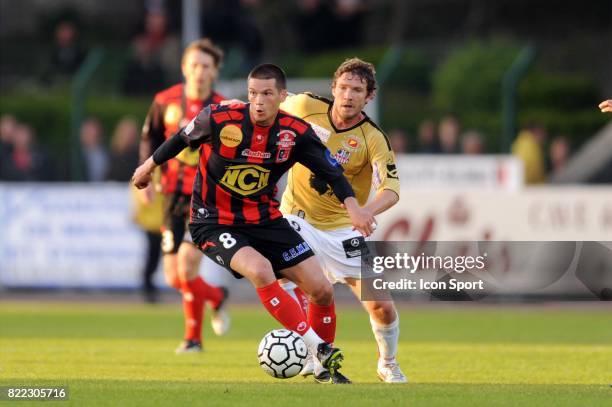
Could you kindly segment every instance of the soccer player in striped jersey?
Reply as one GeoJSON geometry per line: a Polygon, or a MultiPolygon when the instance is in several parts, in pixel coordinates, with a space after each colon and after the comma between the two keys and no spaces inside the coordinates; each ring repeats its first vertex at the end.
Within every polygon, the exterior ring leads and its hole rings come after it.
{"type": "Polygon", "coordinates": [[[280,68],[271,64],[263,64],[253,69],[248,78],[248,104],[239,103],[225,106],[212,105],[203,109],[185,128],[162,144],[134,173],[133,182],[140,189],[149,184],[152,171],[188,146],[202,148],[192,199],[190,230],[194,241],[207,256],[228,269],[237,278],[246,277],[256,289],[263,305],[283,326],[300,334],[311,352],[330,373],[316,379],[321,382],[351,383],[337,372],[343,356],[340,350],[332,346],[335,337],[336,323],[333,288],[324,276],[309,246],[283,217],[274,196],[277,181],[295,162],[300,162],[329,184],[339,203],[345,206],[352,225],[366,237],[373,232],[374,217],[360,207],[340,166],[305,121],[278,110],[286,95],[286,76],[280,68]],[[295,282],[310,297],[307,317],[298,305],[280,286],[277,279],[282,277],[295,282]]]}
{"type": "MultiPolygon", "coordinates": [[[[175,351],[179,353],[200,352],[202,348],[201,336],[205,301],[209,302],[213,310],[211,321],[216,334],[220,335],[226,332],[229,327],[229,317],[222,307],[227,296],[227,290],[207,284],[199,275],[199,268],[203,255],[192,242],[187,231],[191,196],[199,159],[199,150],[187,147],[162,167],[161,189],[164,196],[164,212],[162,234],[163,269],[167,283],[182,293],[185,322],[185,335],[183,341],[175,351]]],[[[156,94],[144,123],[140,145],[141,163],[149,156],[167,139],[192,120],[204,107],[222,100],[223,96],[214,91],[213,84],[223,59],[223,52],[208,39],[200,39],[189,44],[183,54],[181,66],[185,82],[175,85],[156,94]]],[[[145,196],[152,196],[152,186],[145,191],[145,196]]],[[[215,263],[209,262],[208,266],[219,268],[215,263]]]]}

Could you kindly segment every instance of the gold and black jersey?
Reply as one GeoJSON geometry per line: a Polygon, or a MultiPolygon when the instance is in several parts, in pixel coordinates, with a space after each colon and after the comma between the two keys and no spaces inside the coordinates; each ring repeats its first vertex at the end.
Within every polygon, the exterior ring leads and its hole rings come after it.
{"type": "MultiPolygon", "coordinates": [[[[394,153],[386,136],[367,116],[353,127],[340,130],[335,128],[331,119],[331,111],[332,101],[309,93],[303,93],[295,95],[290,95],[281,106],[282,110],[301,118],[310,124],[317,135],[344,169],[344,174],[351,185],[360,204],[365,204],[373,187],[377,192],[386,189],[394,191],[399,196],[399,182],[394,153]]],[[[346,210],[341,207],[340,203],[326,183],[318,178],[308,169],[302,165],[296,163],[289,172],[286,190],[282,198],[281,211],[286,214],[293,214],[304,218],[318,229],[329,230],[350,226],[351,222],[346,210]]]]}

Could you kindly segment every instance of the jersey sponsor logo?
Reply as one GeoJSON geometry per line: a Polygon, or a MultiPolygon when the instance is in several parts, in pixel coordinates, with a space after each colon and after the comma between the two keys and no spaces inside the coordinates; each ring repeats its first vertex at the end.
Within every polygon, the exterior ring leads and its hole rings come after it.
{"type": "Polygon", "coordinates": [[[359,236],[342,241],[343,248],[345,252],[346,258],[350,258],[361,257],[362,255],[367,253],[367,248],[365,244],[365,239],[361,236],[359,236]]]}
{"type": "Polygon", "coordinates": [[[351,153],[350,152],[346,150],[341,148],[342,149],[338,149],[338,150],[334,156],[334,157],[339,164],[343,165],[348,163],[350,158],[351,153]]]}
{"type": "Polygon", "coordinates": [[[276,143],[278,147],[275,163],[279,163],[287,161],[290,155],[292,148],[296,143],[295,142],[296,135],[293,131],[287,130],[281,130],[278,134],[278,139],[276,143]]]}
{"type": "Polygon", "coordinates": [[[195,122],[196,118],[194,118],[188,123],[184,130],[184,133],[187,135],[189,135],[193,130],[195,126],[195,122]]]}
{"type": "Polygon", "coordinates": [[[325,156],[327,160],[331,165],[335,167],[339,167],[340,165],[336,159],[332,156],[330,151],[327,149],[326,148],[325,155],[325,156]]]}
{"type": "Polygon", "coordinates": [[[386,166],[387,171],[387,175],[389,178],[398,179],[398,171],[396,167],[395,163],[387,163],[386,166]]]}
{"type": "Polygon", "coordinates": [[[311,251],[311,250],[310,246],[305,242],[303,242],[292,248],[282,253],[282,256],[285,262],[288,262],[305,253],[311,251]]]}
{"type": "Polygon", "coordinates": [[[331,135],[331,131],[328,130],[323,127],[311,122],[309,122],[312,128],[315,133],[323,143],[327,143],[331,135]]]}
{"type": "Polygon", "coordinates": [[[220,182],[220,184],[241,195],[248,196],[256,193],[268,186],[270,171],[262,167],[255,165],[233,165],[227,167],[225,172],[220,182]]]}
{"type": "Polygon", "coordinates": [[[350,135],[343,141],[343,146],[349,150],[355,151],[355,150],[359,149],[360,145],[361,144],[356,136],[350,135]]]}
{"type": "Polygon", "coordinates": [[[167,105],[164,115],[164,123],[169,126],[173,126],[178,124],[183,115],[182,108],[178,105],[174,103],[167,105]]]}
{"type": "Polygon", "coordinates": [[[219,137],[222,144],[228,147],[232,148],[238,146],[241,142],[243,138],[242,132],[240,128],[236,126],[232,125],[226,125],[221,131],[219,137]]]}
{"type": "Polygon", "coordinates": [[[251,157],[261,159],[267,159],[271,157],[271,153],[269,152],[254,151],[249,149],[246,149],[242,151],[241,155],[247,157],[251,157]]]}

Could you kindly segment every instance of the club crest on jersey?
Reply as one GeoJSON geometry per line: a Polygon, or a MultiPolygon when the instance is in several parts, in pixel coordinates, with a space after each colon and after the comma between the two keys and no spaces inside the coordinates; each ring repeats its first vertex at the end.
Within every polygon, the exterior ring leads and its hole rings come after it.
{"type": "Polygon", "coordinates": [[[290,155],[291,150],[296,143],[295,142],[296,135],[293,131],[287,130],[281,130],[278,134],[278,139],[276,143],[278,147],[275,163],[279,163],[287,161],[290,155]]]}
{"type": "Polygon", "coordinates": [[[238,146],[241,142],[243,138],[242,132],[240,128],[234,125],[226,125],[221,131],[219,137],[222,144],[228,147],[232,148],[238,146]]]}
{"type": "Polygon", "coordinates": [[[168,105],[165,111],[164,116],[164,123],[169,126],[174,126],[178,124],[183,115],[182,108],[178,105],[173,103],[168,105]]]}
{"type": "Polygon", "coordinates": [[[220,181],[220,184],[237,193],[244,196],[248,196],[256,193],[268,186],[270,171],[269,170],[257,165],[242,164],[244,165],[233,165],[226,167],[226,171],[220,181]]]}
{"type": "Polygon", "coordinates": [[[360,146],[360,143],[356,136],[349,135],[343,142],[343,146],[349,150],[353,151],[357,150],[360,146]]]}
{"type": "Polygon", "coordinates": [[[350,152],[346,150],[341,148],[342,149],[338,149],[338,150],[334,156],[335,159],[339,164],[343,165],[348,163],[350,158],[351,153],[350,152]]]}

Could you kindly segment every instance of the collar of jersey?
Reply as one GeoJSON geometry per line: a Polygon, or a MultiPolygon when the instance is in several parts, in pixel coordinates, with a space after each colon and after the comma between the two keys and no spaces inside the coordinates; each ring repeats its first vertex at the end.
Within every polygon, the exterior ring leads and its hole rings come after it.
{"type": "Polygon", "coordinates": [[[354,125],[348,128],[344,129],[337,129],[332,119],[331,112],[333,105],[333,100],[332,102],[328,107],[327,114],[328,120],[330,124],[335,132],[336,133],[340,133],[350,131],[362,125],[364,122],[369,121],[369,116],[368,118],[367,114],[363,111],[360,112],[364,115],[364,118],[354,125]]]}

